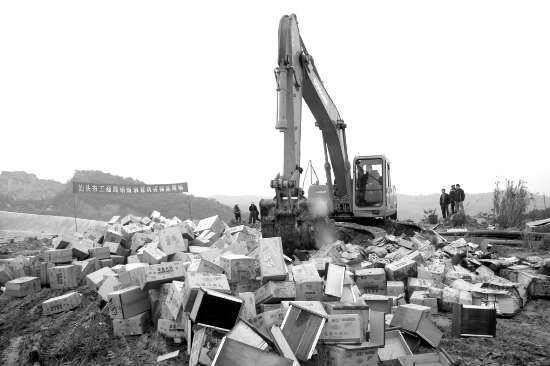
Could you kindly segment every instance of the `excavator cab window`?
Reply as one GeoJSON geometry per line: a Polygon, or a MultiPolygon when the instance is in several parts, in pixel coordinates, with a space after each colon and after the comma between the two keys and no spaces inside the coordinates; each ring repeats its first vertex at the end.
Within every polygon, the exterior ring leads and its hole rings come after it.
{"type": "Polygon", "coordinates": [[[381,207],[384,203],[384,180],[383,161],[379,158],[356,159],[355,172],[355,189],[356,205],[360,207],[381,207]]]}

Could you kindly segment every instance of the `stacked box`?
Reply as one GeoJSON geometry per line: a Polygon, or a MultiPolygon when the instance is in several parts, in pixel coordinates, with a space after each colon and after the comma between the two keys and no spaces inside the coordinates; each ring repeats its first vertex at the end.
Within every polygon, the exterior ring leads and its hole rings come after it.
{"type": "Polygon", "coordinates": [[[48,277],[49,283],[51,288],[56,289],[73,289],[79,286],[80,278],[80,267],[75,265],[69,265],[55,266],[48,269],[48,277]]]}
{"type": "Polygon", "coordinates": [[[64,249],[53,249],[47,250],[43,253],[44,261],[47,262],[56,263],[54,264],[61,263],[70,263],[72,260],[72,249],[68,248],[64,249]]]}
{"type": "Polygon", "coordinates": [[[95,247],[90,249],[89,250],[90,256],[93,257],[97,258],[98,260],[105,259],[109,259],[110,257],[110,248],[108,247],[95,247]]]}

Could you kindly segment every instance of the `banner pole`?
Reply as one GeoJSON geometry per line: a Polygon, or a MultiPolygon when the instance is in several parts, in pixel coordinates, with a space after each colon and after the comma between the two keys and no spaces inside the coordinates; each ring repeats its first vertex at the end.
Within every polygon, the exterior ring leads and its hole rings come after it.
{"type": "Polygon", "coordinates": [[[74,199],[74,216],[75,232],[78,232],[77,221],[77,193],[73,193],[74,199]]]}

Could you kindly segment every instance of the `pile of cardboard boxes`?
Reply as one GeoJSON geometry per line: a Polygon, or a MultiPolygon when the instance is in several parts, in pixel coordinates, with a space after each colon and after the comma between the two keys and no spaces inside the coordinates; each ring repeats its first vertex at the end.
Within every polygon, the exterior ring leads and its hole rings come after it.
{"type": "MultiPolygon", "coordinates": [[[[77,238],[57,237],[39,257],[18,257],[0,262],[0,282],[8,296],[24,297],[39,291],[45,285],[69,292],[42,302],[43,315],[49,315],[70,310],[80,305],[83,296],[74,290],[84,284],[98,293],[110,312],[114,336],[129,336],[142,334],[152,329],[177,343],[186,342],[190,365],[280,365],[352,366],[357,365],[451,365],[453,360],[439,346],[442,335],[432,316],[441,312],[452,312],[453,334],[457,336],[495,336],[496,316],[514,315],[530,297],[550,297],[550,278],[538,272],[535,263],[522,263],[516,258],[489,258],[489,249],[460,239],[450,243],[432,231],[408,237],[385,236],[374,239],[369,247],[338,242],[328,244],[311,253],[307,262],[285,256],[280,238],[261,238],[259,231],[245,226],[229,227],[216,215],[197,222],[163,218],[156,210],[148,217],[113,217],[102,232],[91,232],[77,238]],[[417,353],[420,345],[431,348],[431,352],[417,353]]],[[[162,356],[159,360],[177,357],[176,353],[162,356]]]]}

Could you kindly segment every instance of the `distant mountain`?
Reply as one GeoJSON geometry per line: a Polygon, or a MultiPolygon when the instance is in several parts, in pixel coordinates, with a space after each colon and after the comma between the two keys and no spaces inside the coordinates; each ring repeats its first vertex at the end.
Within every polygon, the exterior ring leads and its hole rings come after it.
{"type": "MultiPolygon", "coordinates": [[[[153,210],[157,210],[167,217],[177,216],[182,219],[190,217],[201,218],[219,214],[224,220],[229,220],[232,216],[232,209],[211,198],[197,197],[180,193],[166,194],[150,194],[126,196],[117,195],[81,193],[77,195],[76,204],[76,215],[81,218],[100,220],[107,220],[114,215],[121,215],[132,214],[142,216],[149,215],[153,210]]],[[[14,189],[13,178],[10,182],[10,190],[4,187],[0,191],[0,210],[17,212],[66,216],[74,216],[75,200],[72,191],[72,180],[116,184],[145,184],[139,180],[117,176],[99,171],[76,171],[72,179],[65,184],[53,181],[46,181],[38,179],[34,175],[22,172],[17,172],[20,188],[14,189]]]]}
{"type": "Polygon", "coordinates": [[[0,194],[14,200],[41,200],[51,198],[53,197],[64,189],[64,185],[62,183],[51,180],[40,179],[36,177],[36,175],[27,173],[22,171],[13,171],[15,172],[2,171],[0,174],[0,194]]]}

